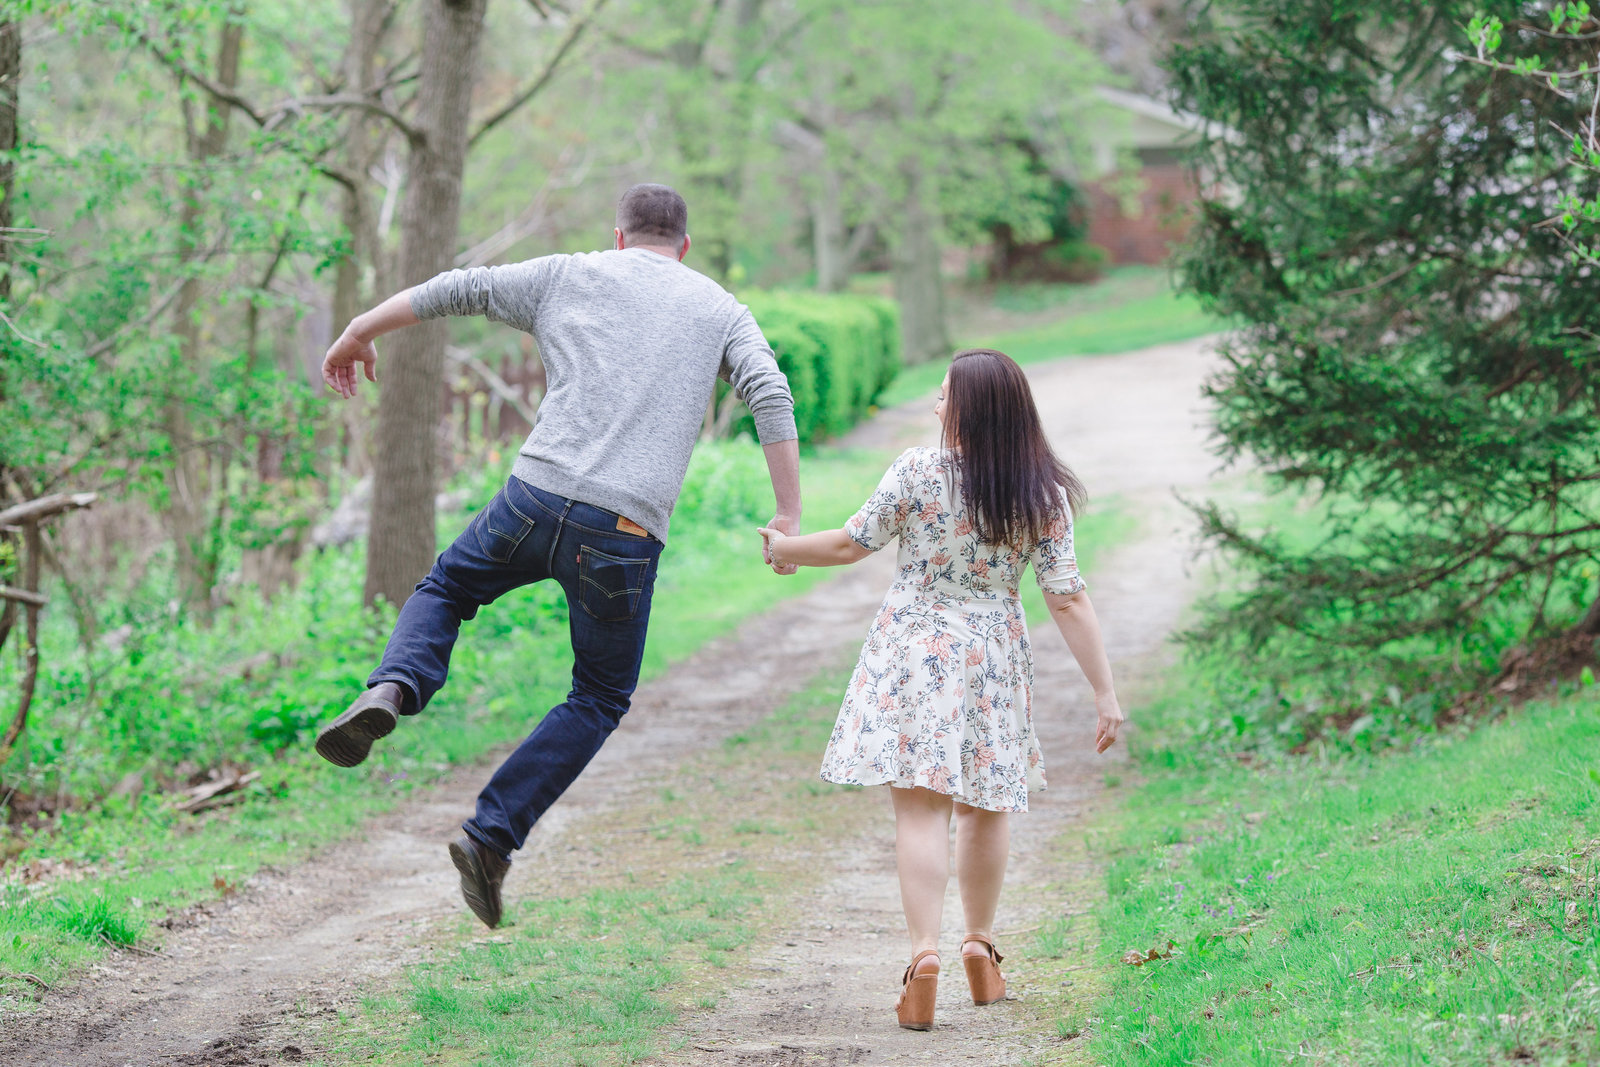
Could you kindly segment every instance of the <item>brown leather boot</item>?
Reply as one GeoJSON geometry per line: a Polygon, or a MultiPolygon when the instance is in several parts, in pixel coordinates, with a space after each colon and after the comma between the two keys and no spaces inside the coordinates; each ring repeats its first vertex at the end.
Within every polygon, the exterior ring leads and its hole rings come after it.
{"type": "Polygon", "coordinates": [[[502,919],[501,883],[511,864],[469,835],[464,834],[448,846],[451,860],[460,874],[460,886],[464,900],[473,913],[490,928],[496,927],[502,919]]]}
{"type": "Polygon", "coordinates": [[[404,689],[395,682],[383,682],[369,689],[355,700],[347,710],[321,731],[315,744],[316,751],[328,761],[342,767],[355,767],[367,758],[373,741],[392,732],[396,726],[404,697],[404,689]]]}

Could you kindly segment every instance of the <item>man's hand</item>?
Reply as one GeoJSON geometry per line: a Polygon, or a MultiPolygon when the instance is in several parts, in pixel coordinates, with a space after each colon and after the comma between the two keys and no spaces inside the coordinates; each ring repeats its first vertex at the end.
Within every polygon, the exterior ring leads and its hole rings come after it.
{"type": "Polygon", "coordinates": [[[363,341],[358,339],[347,329],[332,345],[325,356],[322,369],[324,381],[343,398],[349,399],[355,395],[359,378],[355,369],[357,362],[363,365],[366,379],[375,382],[375,363],[377,355],[374,343],[370,340],[363,341]]]}
{"type": "Polygon", "coordinates": [[[1115,744],[1120,726],[1126,720],[1114,692],[1107,692],[1102,695],[1097,695],[1095,699],[1098,719],[1096,733],[1096,751],[1101,754],[1115,744]]]}
{"type": "MultiPolygon", "coordinates": [[[[800,524],[798,519],[778,514],[765,525],[769,528],[790,536],[798,535],[800,531],[800,524]]],[[[794,575],[798,569],[797,565],[787,564],[774,564],[766,539],[763,538],[763,554],[764,562],[773,568],[774,573],[781,575],[794,575]]]]}

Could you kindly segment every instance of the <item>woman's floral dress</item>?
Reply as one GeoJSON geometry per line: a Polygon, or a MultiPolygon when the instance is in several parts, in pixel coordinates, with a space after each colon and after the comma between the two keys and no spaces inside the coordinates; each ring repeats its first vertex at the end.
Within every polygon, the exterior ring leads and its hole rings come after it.
{"type": "Polygon", "coordinates": [[[1042,756],[1031,718],[1032,657],[1018,587],[1025,565],[1032,563],[1042,589],[1067,595],[1084,589],[1074,555],[1071,516],[1064,498],[1044,537],[1027,552],[980,543],[958,492],[951,493],[952,461],[948,451],[914,447],[897,458],[868,502],[844,527],[849,537],[873,552],[899,537],[898,571],[864,644],[823,760],[820,777],[836,784],[921,786],[981,809],[1026,812],[1029,789],[1044,788],[1042,756]]]}

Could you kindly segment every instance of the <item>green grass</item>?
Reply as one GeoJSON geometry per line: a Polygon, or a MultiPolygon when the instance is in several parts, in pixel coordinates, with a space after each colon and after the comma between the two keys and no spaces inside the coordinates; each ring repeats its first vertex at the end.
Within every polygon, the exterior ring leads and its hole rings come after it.
{"type": "Polygon", "coordinates": [[[761,878],[741,865],[677,878],[662,886],[603,889],[568,897],[526,903],[514,910],[514,924],[491,935],[466,937],[412,970],[406,988],[367,999],[356,1027],[359,1036],[335,1052],[336,1062],[396,1063],[450,1061],[465,1053],[473,1063],[602,1065],[636,1062],[661,1048],[663,1030],[675,1023],[680,1009],[671,987],[697,968],[720,965],[751,936],[747,918],[761,902],[761,878]],[[398,1031],[386,1029],[394,1020],[407,1020],[398,1031]]]}
{"type": "Polygon", "coordinates": [[[1291,1059],[1342,1064],[1594,1063],[1600,1050],[1600,692],[1591,686],[1460,736],[1442,737],[1389,756],[1250,765],[1199,756],[1184,764],[1167,749],[1126,803],[1108,859],[1107,898],[1098,915],[1107,990],[1090,1025],[1092,1062],[1111,1064],[1279,1064],[1291,1059]],[[1136,967],[1118,962],[1124,952],[1155,950],[1165,957],[1136,967]]]}
{"type": "Polygon", "coordinates": [[[508,892],[508,923],[490,933],[466,916],[390,989],[374,992],[355,1015],[338,1025],[326,1062],[402,1064],[442,1062],[601,1065],[633,1063],[670,1047],[672,1028],[684,1013],[714,1007],[729,979],[722,973],[744,961],[744,948],[779,923],[794,894],[832,873],[825,861],[833,838],[879,809],[862,791],[816,786],[815,769],[835,716],[843,680],[837,664],[824,666],[816,682],[772,714],[695,758],[693,787],[668,784],[626,811],[609,812],[581,827],[581,838],[604,859],[576,884],[559,874],[514,869],[508,892]],[[772,785],[752,790],[752,778],[772,785]]]}
{"type": "MultiPolygon", "coordinates": [[[[1025,364],[1066,356],[1116,353],[1206,335],[1225,328],[1215,317],[1203,312],[1195,298],[1174,292],[1163,285],[1153,287],[1146,271],[1132,273],[1119,272],[1103,280],[1081,286],[1038,286],[999,291],[994,302],[1003,307],[1009,302],[1025,312],[1052,311],[1060,316],[1052,321],[1022,329],[964,340],[960,346],[993,347],[1025,364]]],[[[904,369],[878,401],[883,408],[926,396],[937,388],[947,367],[943,360],[904,369]]]]}

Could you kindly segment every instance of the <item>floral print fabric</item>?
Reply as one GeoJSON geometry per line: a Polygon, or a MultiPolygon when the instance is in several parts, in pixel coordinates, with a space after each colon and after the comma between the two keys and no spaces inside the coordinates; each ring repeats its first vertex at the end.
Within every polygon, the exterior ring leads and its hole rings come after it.
{"type": "Polygon", "coordinates": [[[978,542],[957,488],[951,455],[942,449],[918,448],[903,452],[885,475],[875,493],[844,527],[849,537],[873,552],[899,538],[898,572],[871,627],[850,683],[822,764],[821,778],[838,784],[920,786],[992,811],[1026,811],[1029,790],[1045,787],[1042,758],[1031,716],[1032,657],[1017,587],[1026,566],[1031,563],[1043,590],[1067,595],[1084,589],[1074,555],[1071,516],[1064,497],[1043,538],[1027,551],[978,542]]]}

